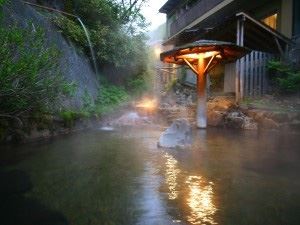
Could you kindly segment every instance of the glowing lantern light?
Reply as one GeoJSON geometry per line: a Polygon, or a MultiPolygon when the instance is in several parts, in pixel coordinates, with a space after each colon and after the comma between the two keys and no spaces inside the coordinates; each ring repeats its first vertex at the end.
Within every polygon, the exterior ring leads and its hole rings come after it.
{"type": "Polygon", "coordinates": [[[155,99],[150,99],[146,98],[136,104],[135,106],[141,114],[142,113],[150,114],[156,111],[158,104],[157,100],[155,99]]]}

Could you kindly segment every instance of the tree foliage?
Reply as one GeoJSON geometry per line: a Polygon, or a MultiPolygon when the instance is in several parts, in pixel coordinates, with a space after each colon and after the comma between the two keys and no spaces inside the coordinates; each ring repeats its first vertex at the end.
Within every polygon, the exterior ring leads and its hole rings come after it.
{"type": "MultiPolygon", "coordinates": [[[[144,76],[147,69],[147,52],[145,30],[147,26],[145,19],[141,13],[141,7],[147,2],[144,0],[73,0],[74,4],[74,14],[78,15],[83,20],[91,35],[92,43],[96,53],[97,61],[100,67],[107,65],[112,66],[119,69],[120,74],[125,77],[124,80],[131,80],[127,77],[134,79],[140,76],[144,76]]],[[[56,25],[61,28],[62,32],[80,47],[86,54],[90,54],[89,47],[84,32],[76,19],[59,16],[55,20],[56,25]]]]}
{"type": "Polygon", "coordinates": [[[0,0],[0,20],[2,16],[2,7],[3,5],[6,1],[7,0],[0,0]]]}
{"type": "Polygon", "coordinates": [[[145,17],[141,14],[141,10],[144,5],[148,2],[144,0],[120,0],[115,4],[119,5],[120,12],[119,14],[119,18],[126,27],[129,34],[136,34],[144,31],[148,24],[146,22],[145,17]]]}
{"type": "Polygon", "coordinates": [[[273,60],[275,61],[269,61],[268,66],[269,69],[271,74],[270,75],[274,85],[278,92],[283,93],[290,94],[300,92],[300,71],[293,68],[292,66],[279,61],[273,60]]]}

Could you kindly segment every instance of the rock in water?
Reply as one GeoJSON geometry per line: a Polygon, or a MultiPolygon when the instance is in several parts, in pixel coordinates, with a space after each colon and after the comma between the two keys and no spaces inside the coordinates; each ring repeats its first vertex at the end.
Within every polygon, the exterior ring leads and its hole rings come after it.
{"type": "Polygon", "coordinates": [[[159,139],[158,146],[161,147],[169,148],[184,147],[188,146],[191,144],[192,136],[191,138],[192,131],[191,127],[189,123],[186,119],[176,119],[172,124],[160,137],[159,139]]]}
{"type": "Polygon", "coordinates": [[[147,125],[151,123],[151,122],[148,117],[141,116],[140,117],[138,113],[134,112],[129,112],[123,115],[119,118],[109,123],[110,125],[119,127],[122,126],[128,126],[143,125],[147,125]]]}

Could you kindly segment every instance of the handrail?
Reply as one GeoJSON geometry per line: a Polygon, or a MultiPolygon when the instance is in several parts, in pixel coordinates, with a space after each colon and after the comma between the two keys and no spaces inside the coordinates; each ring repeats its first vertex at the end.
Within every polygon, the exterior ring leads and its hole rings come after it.
{"type": "Polygon", "coordinates": [[[243,17],[249,20],[263,29],[273,34],[273,35],[287,43],[292,43],[292,40],[281,33],[280,33],[276,30],[275,30],[263,23],[255,19],[246,13],[244,12],[240,12],[235,15],[238,17],[243,17]]]}

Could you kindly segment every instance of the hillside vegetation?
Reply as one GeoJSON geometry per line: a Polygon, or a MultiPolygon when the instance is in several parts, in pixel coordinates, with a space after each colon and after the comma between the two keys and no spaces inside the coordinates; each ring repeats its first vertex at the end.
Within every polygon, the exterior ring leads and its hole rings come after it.
{"type": "MultiPolygon", "coordinates": [[[[89,95],[88,89],[84,94],[82,108],[76,109],[70,109],[64,105],[64,100],[76,92],[76,83],[66,79],[62,76],[61,69],[58,62],[62,49],[47,45],[43,28],[37,27],[35,33],[31,30],[13,25],[0,25],[0,58],[1,62],[0,69],[0,141],[11,135],[19,135],[19,130],[30,133],[32,124],[46,123],[46,127],[51,125],[51,119],[58,116],[65,120],[65,125],[69,126],[78,118],[99,116],[112,111],[115,107],[148,89],[149,74],[147,66],[147,52],[145,32],[147,25],[144,18],[140,12],[141,8],[146,2],[142,0],[130,1],[100,0],[65,0],[62,9],[80,17],[88,28],[96,55],[97,65],[101,72],[98,78],[101,85],[96,99],[89,95]],[[112,72],[106,72],[108,67],[112,72]]],[[[83,29],[75,18],[53,13],[49,18],[69,41],[76,45],[77,49],[90,57],[90,49],[83,29]]],[[[9,4],[9,1],[0,0],[0,9],[5,4],[9,4]]],[[[37,1],[37,3],[51,6],[51,2],[37,1]]],[[[5,19],[0,13],[1,21],[5,19]]]]}

